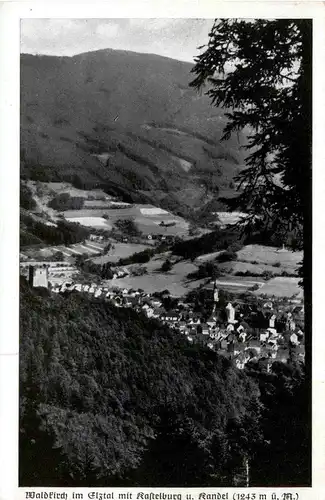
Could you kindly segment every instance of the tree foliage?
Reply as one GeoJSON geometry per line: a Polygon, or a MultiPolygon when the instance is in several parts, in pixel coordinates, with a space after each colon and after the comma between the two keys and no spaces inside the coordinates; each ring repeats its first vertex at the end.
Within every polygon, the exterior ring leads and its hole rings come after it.
{"type": "Polygon", "coordinates": [[[221,250],[226,250],[236,244],[237,246],[236,252],[240,249],[245,240],[241,236],[240,232],[237,227],[232,226],[224,229],[218,228],[207,234],[187,240],[182,240],[174,243],[172,250],[173,254],[181,256],[187,259],[193,259],[203,254],[221,250]]]}
{"type": "MultiPolygon", "coordinates": [[[[26,485],[33,483],[48,485],[91,486],[148,484],[148,476],[165,487],[171,484],[216,484],[212,476],[221,474],[228,459],[226,455],[222,458],[216,442],[228,444],[227,423],[230,419],[259,421],[260,407],[258,386],[244,374],[232,367],[231,362],[206,348],[189,345],[185,339],[160,324],[130,310],[117,309],[102,301],[94,299],[73,292],[66,296],[41,296],[39,291],[32,289],[22,280],[20,318],[20,426],[21,432],[20,483],[26,485]],[[251,401],[256,401],[256,408],[252,408],[251,401]],[[45,456],[43,466],[39,456],[45,456]],[[47,466],[52,463],[50,475],[47,466]],[[170,459],[170,467],[165,468],[170,459]]],[[[252,432],[247,425],[246,433],[252,432]]],[[[228,484],[233,480],[229,475],[228,484]]]]}
{"type": "Polygon", "coordinates": [[[254,457],[251,466],[251,486],[272,486],[285,484],[293,487],[310,484],[311,476],[310,419],[308,406],[309,392],[305,377],[305,368],[299,363],[292,363],[286,364],[274,362],[271,373],[262,372],[254,362],[247,366],[247,373],[258,382],[261,393],[260,399],[263,405],[263,414],[261,429],[264,439],[257,444],[254,457]]]}
{"type": "MultiPolygon", "coordinates": [[[[209,35],[209,41],[204,50],[197,58],[193,71],[195,78],[190,84],[198,90],[207,85],[206,93],[211,99],[213,105],[224,107],[226,122],[224,130],[224,139],[241,130],[247,132],[247,142],[241,146],[247,150],[246,166],[237,177],[238,195],[227,202],[231,209],[236,208],[247,212],[246,230],[267,234],[274,232],[276,241],[290,242],[295,249],[304,249],[303,263],[299,271],[304,288],[306,337],[306,380],[311,380],[312,274],[311,266],[312,258],[312,47],[312,21],[308,19],[260,19],[252,20],[220,19],[215,21],[209,35]]],[[[310,396],[307,406],[311,406],[310,396]]]]}
{"type": "Polygon", "coordinates": [[[240,130],[247,131],[247,142],[243,147],[247,150],[246,167],[236,178],[240,189],[239,195],[229,203],[231,207],[238,207],[249,213],[248,222],[270,227],[283,227],[283,234],[289,229],[295,228],[302,246],[303,237],[302,229],[309,216],[311,192],[311,21],[302,19],[252,20],[221,19],[214,22],[205,51],[196,58],[196,64],[193,70],[196,76],[191,85],[199,90],[207,83],[207,93],[213,104],[225,108],[226,125],[224,131],[224,139],[240,130]]]}
{"type": "Polygon", "coordinates": [[[231,361],[206,348],[189,344],[184,338],[159,323],[131,310],[117,309],[101,300],[74,293],[63,296],[51,296],[28,286],[22,278],[20,308],[20,484],[26,486],[228,486],[237,484],[244,458],[249,458],[252,485],[309,485],[308,406],[304,371],[300,366],[276,364],[269,375],[253,365],[240,372],[233,367],[231,361]]]}
{"type": "Polygon", "coordinates": [[[137,224],[135,223],[134,219],[130,218],[128,219],[119,219],[114,223],[115,227],[125,235],[130,236],[137,236],[141,235],[141,233],[138,228],[137,224]]]}
{"type": "Polygon", "coordinates": [[[62,244],[67,245],[84,241],[89,236],[90,230],[78,224],[62,220],[57,221],[56,226],[47,224],[33,218],[32,216],[21,213],[20,220],[20,238],[21,246],[26,246],[34,244],[45,243],[51,245],[60,245],[62,244]]]}
{"type": "Polygon", "coordinates": [[[54,198],[49,201],[48,206],[54,209],[59,211],[63,211],[83,208],[84,204],[84,198],[75,196],[71,197],[69,193],[61,193],[57,195],[54,198]]]}
{"type": "Polygon", "coordinates": [[[27,210],[33,210],[37,207],[35,200],[34,200],[32,192],[28,186],[21,181],[20,184],[20,207],[27,210]]]}

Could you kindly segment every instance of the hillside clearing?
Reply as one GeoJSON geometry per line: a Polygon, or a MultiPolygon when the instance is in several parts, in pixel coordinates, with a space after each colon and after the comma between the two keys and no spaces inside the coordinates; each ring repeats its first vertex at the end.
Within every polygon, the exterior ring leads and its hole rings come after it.
{"type": "Polygon", "coordinates": [[[291,297],[295,296],[298,298],[303,298],[303,292],[302,288],[297,285],[301,279],[297,278],[277,277],[272,279],[267,282],[254,292],[256,295],[260,295],[264,294],[269,296],[284,297],[291,297]]]}
{"type": "Polygon", "coordinates": [[[285,249],[277,248],[268,246],[258,245],[247,245],[237,252],[237,260],[239,261],[256,262],[261,264],[270,265],[280,263],[282,267],[287,267],[293,269],[297,268],[302,259],[302,252],[295,252],[285,249]]]}
{"type": "Polygon", "coordinates": [[[112,227],[110,223],[105,219],[100,217],[70,217],[66,219],[69,220],[67,221],[74,223],[78,223],[84,226],[89,227],[94,227],[94,228],[98,227],[103,228],[108,230],[112,229],[112,227]]]}
{"type": "Polygon", "coordinates": [[[127,277],[116,280],[106,280],[104,285],[113,287],[124,288],[142,289],[147,293],[161,292],[162,291],[168,289],[171,295],[176,297],[180,297],[186,294],[191,290],[196,288],[205,282],[205,280],[199,280],[188,282],[177,282],[173,273],[168,274],[153,274],[136,277],[127,277]]]}
{"type": "Polygon", "coordinates": [[[105,255],[94,258],[92,260],[94,263],[103,265],[107,262],[111,262],[116,263],[121,259],[127,258],[134,254],[152,248],[148,245],[136,244],[114,243],[113,248],[110,249],[105,255]]]}

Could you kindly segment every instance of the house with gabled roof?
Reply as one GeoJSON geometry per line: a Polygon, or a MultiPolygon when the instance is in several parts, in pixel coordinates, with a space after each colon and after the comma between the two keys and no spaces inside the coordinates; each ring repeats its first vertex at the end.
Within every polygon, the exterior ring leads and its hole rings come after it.
{"type": "Polygon", "coordinates": [[[268,373],[270,372],[272,365],[273,361],[270,357],[266,356],[259,359],[258,364],[260,368],[268,373]]]}
{"type": "Polygon", "coordinates": [[[139,300],[138,297],[131,295],[127,295],[123,297],[125,307],[134,307],[139,304],[139,300]]]}
{"type": "Polygon", "coordinates": [[[234,355],[238,355],[245,352],[245,344],[238,342],[235,341],[233,344],[234,346],[234,355]]]}
{"type": "Polygon", "coordinates": [[[208,324],[204,323],[203,322],[200,326],[202,330],[202,334],[205,335],[209,335],[209,330],[210,332],[208,324]]]}
{"type": "Polygon", "coordinates": [[[305,360],[305,346],[303,345],[297,345],[295,348],[295,353],[298,357],[299,358],[303,361],[305,360]]]}
{"type": "Polygon", "coordinates": [[[184,321],[180,321],[178,325],[179,330],[182,332],[184,332],[186,328],[186,322],[184,321]]]}
{"type": "Polygon", "coordinates": [[[216,319],[212,316],[210,316],[206,322],[208,326],[212,328],[213,327],[216,325],[216,319]]]}
{"type": "Polygon", "coordinates": [[[196,325],[201,324],[201,316],[197,314],[192,314],[194,315],[190,316],[189,320],[189,324],[194,324],[196,325]]]}
{"type": "Polygon", "coordinates": [[[237,369],[244,369],[244,368],[246,364],[250,359],[249,355],[248,354],[244,352],[240,352],[234,359],[234,362],[237,369]]]}
{"type": "Polygon", "coordinates": [[[178,312],[174,311],[167,311],[169,312],[165,312],[161,317],[161,319],[167,322],[174,322],[178,321],[180,315],[178,312]]]}
{"type": "Polygon", "coordinates": [[[222,339],[220,343],[220,349],[222,349],[227,350],[228,344],[227,340],[223,339],[222,339]]]}

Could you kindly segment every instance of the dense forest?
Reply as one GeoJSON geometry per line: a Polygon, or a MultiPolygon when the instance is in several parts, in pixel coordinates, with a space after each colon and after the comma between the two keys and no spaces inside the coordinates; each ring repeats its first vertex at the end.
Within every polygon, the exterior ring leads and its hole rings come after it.
{"type": "Polygon", "coordinates": [[[308,416],[305,403],[306,390],[302,366],[277,364],[271,373],[266,373],[257,365],[249,366],[247,371],[237,371],[229,360],[204,347],[190,344],[182,337],[159,323],[131,310],[118,309],[98,299],[91,299],[75,292],[53,297],[47,290],[31,289],[22,277],[21,284],[20,315],[20,485],[29,486],[208,486],[245,484],[243,464],[249,460],[251,484],[308,485],[308,416]]]}
{"type": "Polygon", "coordinates": [[[83,241],[89,236],[90,230],[78,224],[69,222],[65,220],[59,220],[56,225],[48,225],[40,220],[35,220],[31,215],[21,212],[20,217],[20,246],[25,247],[31,245],[41,244],[56,245],[67,245],[83,241]]]}

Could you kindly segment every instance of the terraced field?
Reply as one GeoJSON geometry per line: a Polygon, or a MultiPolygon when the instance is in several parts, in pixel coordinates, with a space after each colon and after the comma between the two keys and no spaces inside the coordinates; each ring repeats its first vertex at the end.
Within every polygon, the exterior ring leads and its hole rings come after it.
{"type": "Polygon", "coordinates": [[[63,245],[47,247],[42,249],[37,250],[33,249],[28,249],[24,250],[24,254],[27,258],[31,257],[35,258],[39,257],[48,258],[54,256],[57,252],[61,252],[65,258],[75,257],[79,255],[83,255],[94,256],[100,254],[104,249],[105,244],[95,243],[91,241],[87,240],[84,244],[79,243],[69,246],[65,246],[63,245]]]}
{"type": "Polygon", "coordinates": [[[143,234],[159,234],[184,236],[188,235],[188,229],[189,225],[182,217],[175,216],[166,211],[151,205],[142,205],[138,204],[129,206],[125,208],[109,209],[98,208],[94,209],[71,210],[63,212],[64,217],[71,222],[78,222],[85,225],[95,227],[100,227],[110,229],[118,219],[126,219],[133,218],[139,229],[143,234]],[[108,220],[103,218],[104,215],[108,217],[108,220]],[[166,226],[159,226],[162,222],[166,226]],[[176,224],[169,226],[167,224],[176,224]]]}

